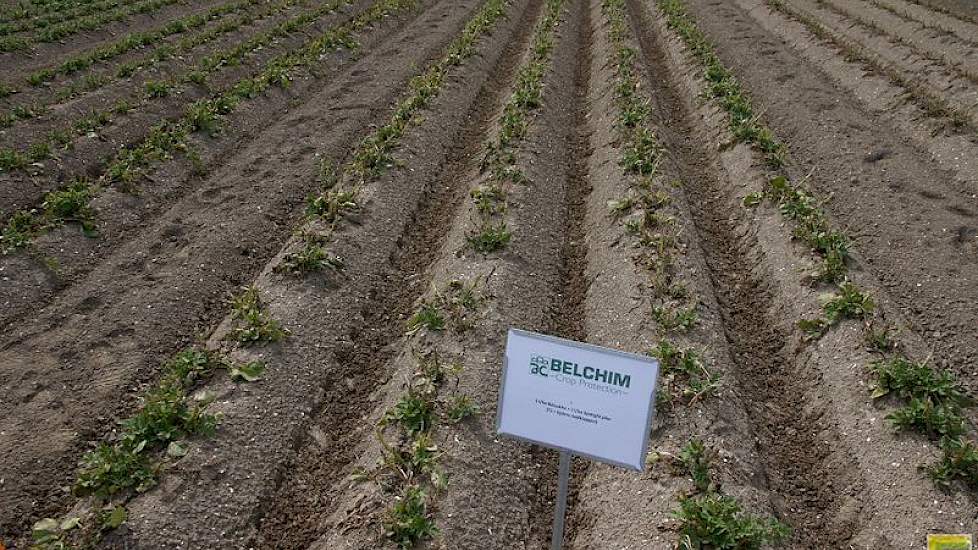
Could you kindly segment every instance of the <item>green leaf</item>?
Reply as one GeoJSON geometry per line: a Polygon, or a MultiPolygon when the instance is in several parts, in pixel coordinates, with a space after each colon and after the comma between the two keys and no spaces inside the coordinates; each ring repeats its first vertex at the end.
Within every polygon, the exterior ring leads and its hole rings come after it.
{"type": "Polygon", "coordinates": [[[764,197],[763,193],[755,192],[756,193],[751,193],[745,196],[742,203],[746,207],[754,207],[760,204],[764,197]]]}
{"type": "Polygon", "coordinates": [[[127,511],[125,507],[121,506],[115,506],[106,518],[103,525],[109,529],[116,529],[126,521],[127,517],[127,511]]]}
{"type": "Polygon", "coordinates": [[[171,457],[182,457],[186,455],[188,451],[187,446],[181,443],[176,441],[172,441],[168,446],[166,454],[171,457]]]}
{"type": "Polygon", "coordinates": [[[63,531],[67,531],[75,528],[80,525],[80,517],[71,517],[64,520],[60,525],[60,529],[63,531]]]}
{"type": "Polygon", "coordinates": [[[874,400],[875,399],[882,397],[886,395],[890,392],[886,387],[878,386],[873,389],[871,396],[874,400]]]}
{"type": "Polygon", "coordinates": [[[243,365],[232,367],[230,374],[232,380],[241,380],[247,382],[253,382],[259,380],[262,374],[265,370],[265,364],[259,361],[253,361],[243,365]]]}

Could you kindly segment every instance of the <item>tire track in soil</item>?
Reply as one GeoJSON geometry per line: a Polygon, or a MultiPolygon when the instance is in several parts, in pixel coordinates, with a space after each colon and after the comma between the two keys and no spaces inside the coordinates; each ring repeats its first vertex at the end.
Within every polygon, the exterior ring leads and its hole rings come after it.
{"type": "Polygon", "coordinates": [[[735,364],[734,377],[755,425],[759,452],[769,481],[774,508],[793,528],[792,543],[800,548],[841,547],[854,535],[854,524],[834,520],[844,498],[831,489],[835,485],[845,486],[846,472],[829,471],[831,429],[822,419],[821,409],[806,396],[815,379],[794,365],[785,346],[789,339],[770,304],[775,303],[767,282],[753,270],[751,238],[742,231],[741,211],[733,210],[713,152],[707,148],[714,141],[703,135],[681,98],[681,88],[666,57],[662,36],[654,35],[653,26],[638,0],[628,1],[632,27],[638,37],[643,60],[651,74],[662,76],[653,80],[652,98],[665,123],[673,132],[663,137],[680,173],[694,223],[718,303],[726,339],[735,364]]]}
{"type": "Polygon", "coordinates": [[[441,35],[409,33],[423,23],[418,18],[437,8],[445,10],[446,0],[438,0],[404,17],[384,20],[395,28],[326,87],[336,92],[335,98],[310,85],[306,101],[314,102],[286,115],[296,126],[255,130],[256,139],[233,152],[223,167],[120,247],[109,263],[99,268],[54,307],[19,327],[0,344],[0,362],[9,367],[0,373],[0,387],[16,406],[0,412],[0,476],[8,480],[0,486],[0,530],[17,533],[26,529],[32,518],[55,515],[67,498],[61,487],[72,484],[74,465],[89,440],[100,438],[112,421],[131,410],[138,388],[155,378],[159,364],[226,315],[226,294],[253,278],[280,249],[302,209],[306,195],[317,187],[311,144],[321,144],[329,157],[342,157],[370,124],[390,112],[388,106],[408,84],[397,75],[411,72],[410,62],[395,69],[377,70],[379,66],[408,58],[423,64],[444,47],[441,35]],[[389,56],[384,49],[395,37],[417,46],[389,56]],[[317,96],[328,106],[345,105],[348,110],[314,116],[317,96]],[[368,73],[377,81],[368,93],[356,92],[368,73]],[[261,148],[268,153],[241,156],[271,139],[277,146],[261,148]],[[289,132],[292,142],[284,139],[275,132],[289,132]],[[311,134],[322,125],[321,134],[311,134]],[[190,261],[195,256],[207,262],[190,261]]]}
{"type": "Polygon", "coordinates": [[[430,266],[436,261],[457,212],[469,195],[464,176],[471,172],[504,96],[508,90],[542,9],[544,0],[530,0],[524,9],[514,38],[505,46],[499,63],[475,100],[458,143],[445,161],[441,176],[431,183],[405,234],[401,236],[389,270],[382,276],[382,282],[361,308],[362,320],[349,336],[350,343],[335,359],[347,372],[356,373],[359,383],[356,389],[346,389],[333,400],[324,400],[324,407],[312,415],[311,426],[326,416],[331,429],[325,436],[335,444],[324,450],[308,432],[297,444],[299,458],[285,469],[287,477],[280,481],[268,507],[261,511],[258,518],[259,532],[255,545],[260,548],[271,544],[284,548],[307,547],[319,537],[321,521],[333,512],[333,508],[311,505],[308,493],[323,495],[319,502],[330,502],[330,490],[347,472],[347,467],[356,457],[356,440],[362,433],[353,427],[363,420],[364,413],[373,403],[368,397],[384,380],[385,371],[379,367],[389,362],[398,351],[397,345],[403,334],[403,320],[411,316],[416,301],[428,290],[431,280],[430,266]],[[422,279],[403,284],[417,274],[422,279]]]}
{"type": "MultiPolygon", "coordinates": [[[[574,40],[578,45],[574,78],[574,127],[569,130],[571,146],[568,155],[572,167],[564,200],[564,210],[567,214],[558,276],[560,282],[551,313],[551,323],[547,330],[548,334],[576,341],[587,341],[585,301],[588,287],[587,277],[586,204],[591,188],[588,175],[587,161],[590,155],[587,119],[589,110],[588,97],[592,50],[591,21],[590,9],[581,7],[583,2],[576,2],[577,34],[574,40]]],[[[533,517],[537,519],[531,526],[530,540],[549,540],[557,497],[558,454],[552,450],[535,447],[531,454],[533,461],[542,465],[540,471],[553,473],[540,479],[533,517]]],[[[574,514],[580,484],[586,476],[591,463],[588,459],[574,458],[571,467],[564,540],[570,541],[584,519],[574,514]]]]}

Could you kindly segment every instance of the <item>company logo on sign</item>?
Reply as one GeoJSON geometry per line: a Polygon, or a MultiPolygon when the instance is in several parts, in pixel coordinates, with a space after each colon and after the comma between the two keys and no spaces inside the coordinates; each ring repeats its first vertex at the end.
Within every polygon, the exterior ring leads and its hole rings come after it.
{"type": "Polygon", "coordinates": [[[623,374],[615,371],[589,366],[581,366],[575,362],[535,355],[530,358],[529,365],[531,374],[549,378],[553,377],[566,382],[572,382],[576,379],[589,387],[594,383],[628,389],[631,384],[631,375],[623,374]]]}

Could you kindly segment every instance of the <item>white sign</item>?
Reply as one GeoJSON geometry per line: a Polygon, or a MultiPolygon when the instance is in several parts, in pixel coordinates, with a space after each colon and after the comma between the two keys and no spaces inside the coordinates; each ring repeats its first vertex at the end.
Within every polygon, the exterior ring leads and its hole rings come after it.
{"type": "Polygon", "coordinates": [[[636,470],[643,470],[652,416],[659,363],[653,358],[514,329],[508,332],[504,370],[497,417],[497,431],[501,434],[636,470]]]}

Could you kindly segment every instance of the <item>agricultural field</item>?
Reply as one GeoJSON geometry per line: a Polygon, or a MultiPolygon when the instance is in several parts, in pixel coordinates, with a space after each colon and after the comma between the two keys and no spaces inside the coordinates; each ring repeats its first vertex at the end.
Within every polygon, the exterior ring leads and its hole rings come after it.
{"type": "Polygon", "coordinates": [[[660,374],[646,469],[638,473],[575,457],[564,549],[926,548],[928,533],[978,533],[978,122],[978,3],[958,0],[0,0],[0,550],[81,548],[548,549],[556,491],[557,453],[497,435],[495,423],[506,331],[517,327],[657,358],[660,374]]]}

